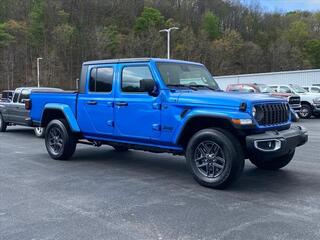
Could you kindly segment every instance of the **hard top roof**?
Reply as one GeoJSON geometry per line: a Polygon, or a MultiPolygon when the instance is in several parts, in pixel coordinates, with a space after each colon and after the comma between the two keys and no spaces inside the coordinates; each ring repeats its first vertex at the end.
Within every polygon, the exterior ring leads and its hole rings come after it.
{"type": "Polygon", "coordinates": [[[194,62],[185,61],[181,60],[170,59],[154,58],[123,58],[121,59],[114,59],[100,60],[88,61],[83,63],[83,65],[90,65],[105,64],[109,64],[128,63],[133,63],[148,62],[152,61],[159,62],[181,63],[190,64],[202,65],[202,64],[194,62]]]}

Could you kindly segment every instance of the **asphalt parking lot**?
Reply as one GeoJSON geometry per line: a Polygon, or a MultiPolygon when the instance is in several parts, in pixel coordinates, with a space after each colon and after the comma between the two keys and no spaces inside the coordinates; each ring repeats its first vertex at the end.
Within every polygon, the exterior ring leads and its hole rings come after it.
{"type": "Polygon", "coordinates": [[[203,188],[194,181],[186,168],[184,158],[163,154],[154,154],[135,151],[124,153],[117,153],[108,147],[95,148],[88,146],[79,146],[72,161],[62,162],[51,160],[48,156],[42,139],[35,138],[32,131],[25,128],[9,128],[8,133],[0,133],[0,239],[31,239],[77,239],[190,239],[320,239],[320,119],[303,120],[300,124],[308,128],[310,135],[309,143],[298,150],[294,160],[287,168],[277,172],[260,171],[248,162],[243,175],[239,182],[227,190],[221,191],[203,188]]]}

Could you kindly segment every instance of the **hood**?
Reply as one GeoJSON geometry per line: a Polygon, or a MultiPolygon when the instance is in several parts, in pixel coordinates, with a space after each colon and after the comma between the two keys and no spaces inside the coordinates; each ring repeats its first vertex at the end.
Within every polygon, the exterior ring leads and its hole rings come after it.
{"type": "Polygon", "coordinates": [[[269,94],[272,96],[279,97],[288,98],[286,97],[296,96],[290,93],[286,93],[274,92],[269,94]]]}
{"type": "Polygon", "coordinates": [[[197,91],[185,91],[181,93],[178,99],[178,103],[191,104],[216,105],[220,106],[239,107],[241,103],[246,103],[249,105],[260,103],[279,103],[286,102],[286,100],[264,94],[241,93],[235,92],[218,92],[202,90],[197,91]]]}

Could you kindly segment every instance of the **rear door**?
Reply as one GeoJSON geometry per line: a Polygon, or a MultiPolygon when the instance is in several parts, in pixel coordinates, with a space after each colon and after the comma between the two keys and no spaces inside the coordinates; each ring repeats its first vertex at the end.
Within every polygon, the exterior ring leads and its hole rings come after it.
{"type": "Polygon", "coordinates": [[[16,115],[17,123],[21,124],[22,125],[29,125],[30,123],[30,119],[29,112],[30,111],[25,109],[25,101],[30,99],[30,95],[31,91],[28,89],[23,89],[20,94],[16,110],[16,115]]]}
{"type": "Polygon", "coordinates": [[[17,112],[18,114],[19,102],[19,98],[22,90],[21,89],[17,89],[14,93],[13,100],[8,104],[7,105],[7,122],[17,123],[18,121],[17,112]]]}
{"type": "Polygon", "coordinates": [[[114,129],[114,115],[113,111],[114,97],[114,85],[115,71],[113,65],[100,65],[96,66],[89,66],[86,77],[87,81],[86,82],[85,93],[80,93],[78,97],[78,123],[81,130],[86,136],[107,137],[113,135],[114,129]]]}

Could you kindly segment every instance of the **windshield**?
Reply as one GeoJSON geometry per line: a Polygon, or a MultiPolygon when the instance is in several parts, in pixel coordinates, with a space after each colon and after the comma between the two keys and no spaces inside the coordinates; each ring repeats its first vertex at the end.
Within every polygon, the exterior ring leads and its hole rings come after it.
{"type": "Polygon", "coordinates": [[[159,62],[157,65],[163,80],[168,87],[172,86],[177,87],[181,86],[182,87],[190,86],[197,87],[206,87],[215,90],[219,90],[219,86],[205,67],[198,65],[182,63],[159,62]]]}
{"type": "Polygon", "coordinates": [[[299,93],[307,93],[307,91],[303,88],[297,85],[291,85],[291,89],[292,88],[294,92],[299,93]]]}
{"type": "Polygon", "coordinates": [[[258,84],[257,87],[258,87],[260,92],[263,93],[274,93],[275,91],[267,85],[262,84],[258,84]]]}

